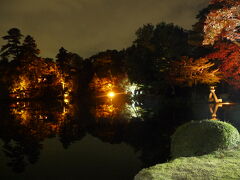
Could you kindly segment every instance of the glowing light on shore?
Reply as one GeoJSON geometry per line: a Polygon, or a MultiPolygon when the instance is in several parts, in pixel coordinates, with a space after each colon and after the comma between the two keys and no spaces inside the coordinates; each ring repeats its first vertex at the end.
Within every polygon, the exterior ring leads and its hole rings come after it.
{"type": "Polygon", "coordinates": [[[221,104],[225,105],[229,105],[234,104],[229,102],[225,102],[221,104]]]}
{"type": "Polygon", "coordinates": [[[112,91],[110,92],[109,92],[107,96],[111,98],[113,98],[116,94],[112,91]]]}

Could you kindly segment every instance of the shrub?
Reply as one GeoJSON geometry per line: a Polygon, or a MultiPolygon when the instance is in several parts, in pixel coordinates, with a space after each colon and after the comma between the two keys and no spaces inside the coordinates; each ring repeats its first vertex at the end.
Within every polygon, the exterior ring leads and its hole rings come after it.
{"type": "Polygon", "coordinates": [[[171,155],[173,158],[191,156],[202,155],[210,153],[217,150],[226,149],[231,148],[236,146],[240,140],[240,138],[238,130],[230,124],[225,122],[210,120],[203,120],[201,121],[193,121],[185,124],[179,127],[173,135],[171,145],[171,155]]]}

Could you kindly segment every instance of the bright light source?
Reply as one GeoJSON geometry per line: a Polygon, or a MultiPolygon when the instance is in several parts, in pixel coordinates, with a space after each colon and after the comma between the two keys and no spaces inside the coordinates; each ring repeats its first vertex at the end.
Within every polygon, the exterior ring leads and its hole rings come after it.
{"type": "Polygon", "coordinates": [[[108,93],[108,97],[113,98],[115,95],[115,93],[111,91],[111,92],[108,93]]]}
{"type": "Polygon", "coordinates": [[[65,104],[66,103],[69,103],[69,100],[68,99],[64,99],[65,104]]]}

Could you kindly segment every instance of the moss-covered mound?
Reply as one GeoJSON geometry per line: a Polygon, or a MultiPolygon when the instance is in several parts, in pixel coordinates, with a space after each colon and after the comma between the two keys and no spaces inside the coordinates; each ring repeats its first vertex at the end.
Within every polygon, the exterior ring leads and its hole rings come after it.
{"type": "Polygon", "coordinates": [[[216,151],[210,154],[202,156],[192,157],[186,157],[178,158],[170,162],[161,164],[142,170],[135,176],[134,180],[234,180],[240,180],[240,147],[232,149],[221,151],[216,151]]]}
{"type": "Polygon", "coordinates": [[[225,122],[209,120],[203,120],[201,121],[193,121],[185,124],[179,127],[176,131],[172,137],[171,148],[171,154],[173,158],[179,157],[194,156],[202,155],[210,153],[214,151],[219,150],[231,148],[236,146],[240,140],[239,133],[237,129],[230,124],[225,122]]]}

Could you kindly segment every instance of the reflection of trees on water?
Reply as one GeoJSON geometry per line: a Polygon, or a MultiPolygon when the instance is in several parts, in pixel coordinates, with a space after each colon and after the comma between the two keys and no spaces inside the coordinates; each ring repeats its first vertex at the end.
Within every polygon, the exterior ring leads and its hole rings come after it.
{"type": "MultiPolygon", "coordinates": [[[[118,110],[114,116],[96,116],[97,108],[102,105],[109,105],[109,101],[97,101],[92,104],[87,105],[83,100],[79,105],[63,102],[23,102],[15,102],[6,107],[5,103],[0,110],[1,119],[0,124],[0,137],[4,143],[2,150],[8,158],[8,165],[12,168],[14,172],[22,172],[28,164],[32,164],[37,162],[39,158],[40,152],[43,148],[42,144],[44,140],[49,138],[58,137],[64,148],[68,148],[73,143],[82,139],[88,133],[104,142],[114,144],[125,143],[133,147],[145,166],[153,165],[158,162],[162,162],[167,160],[169,152],[169,148],[170,136],[176,126],[182,123],[181,118],[177,115],[182,114],[182,110],[167,108],[159,107],[156,111],[157,116],[149,116],[146,111],[141,118],[124,114],[126,106],[131,101],[127,101],[124,97],[118,97],[124,101],[111,101],[112,105],[116,106],[118,110]],[[171,115],[175,113],[175,118],[171,115]]],[[[90,100],[86,98],[86,103],[90,100]]]]}
{"type": "Polygon", "coordinates": [[[5,119],[6,120],[0,122],[2,127],[1,132],[2,132],[1,137],[4,143],[3,150],[6,156],[10,158],[8,165],[12,167],[15,172],[19,172],[23,171],[25,166],[30,163],[32,164],[37,162],[42,147],[41,143],[44,139],[54,137],[62,131],[65,127],[65,123],[72,115],[74,111],[72,105],[62,105],[60,103],[49,104],[45,103],[27,102],[21,101],[23,102],[17,102],[10,104],[9,108],[7,113],[1,112],[5,119]]]}
{"type": "Polygon", "coordinates": [[[3,147],[3,151],[8,158],[9,156],[10,162],[8,162],[8,166],[12,167],[13,171],[16,172],[22,172],[24,171],[27,164],[29,163],[33,164],[37,162],[39,158],[40,152],[40,151],[42,148],[42,144],[37,140],[33,138],[32,139],[28,138],[30,139],[19,139],[14,141],[8,142],[10,143],[5,143],[3,147]]]}

